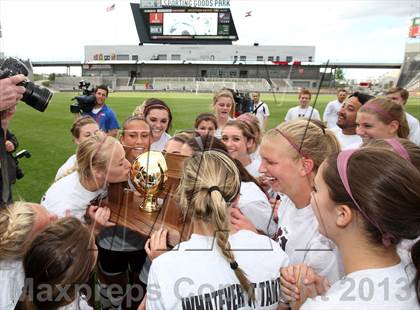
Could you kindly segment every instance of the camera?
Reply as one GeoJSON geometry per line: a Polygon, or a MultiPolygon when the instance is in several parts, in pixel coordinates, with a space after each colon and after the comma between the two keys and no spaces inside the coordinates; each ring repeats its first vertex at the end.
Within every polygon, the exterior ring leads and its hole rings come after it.
{"type": "Polygon", "coordinates": [[[245,113],[252,112],[254,103],[249,93],[242,93],[229,88],[224,88],[227,90],[231,92],[235,102],[235,117],[245,113]]]}
{"type": "MultiPolygon", "coordinates": [[[[16,85],[25,87],[25,92],[21,100],[33,108],[39,111],[44,112],[52,98],[53,94],[51,91],[44,87],[36,85],[30,80],[26,80],[16,85]]],[[[8,78],[15,75],[22,74],[28,77],[29,71],[25,64],[19,60],[12,57],[10,57],[4,60],[0,68],[0,79],[8,78]]]]}
{"type": "Polygon", "coordinates": [[[236,105],[235,110],[238,116],[242,114],[252,112],[254,103],[249,93],[244,93],[236,92],[236,94],[234,97],[236,105]]]}
{"type": "Polygon", "coordinates": [[[23,157],[28,158],[32,157],[31,156],[30,152],[26,150],[21,150],[13,157],[16,165],[16,179],[20,179],[24,177],[24,172],[19,166],[19,159],[23,157]]]}
{"type": "Polygon", "coordinates": [[[96,102],[96,100],[93,89],[89,89],[90,85],[90,83],[85,81],[86,80],[81,80],[79,83],[78,88],[82,91],[82,95],[72,98],[72,100],[76,100],[76,102],[70,105],[70,112],[73,113],[87,112],[91,112],[96,102]]]}

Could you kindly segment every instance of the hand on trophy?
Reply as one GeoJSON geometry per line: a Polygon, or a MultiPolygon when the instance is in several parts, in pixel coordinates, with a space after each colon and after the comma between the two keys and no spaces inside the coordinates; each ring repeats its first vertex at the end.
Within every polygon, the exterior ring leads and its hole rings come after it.
{"type": "Polygon", "coordinates": [[[109,221],[111,213],[110,209],[107,207],[101,207],[94,205],[90,205],[88,208],[87,213],[89,217],[91,220],[93,230],[95,235],[98,235],[103,228],[115,226],[116,224],[109,221]]]}
{"type": "Polygon", "coordinates": [[[168,250],[167,241],[168,230],[161,228],[159,230],[152,233],[150,237],[147,241],[145,245],[145,249],[147,254],[151,261],[168,250]]]}

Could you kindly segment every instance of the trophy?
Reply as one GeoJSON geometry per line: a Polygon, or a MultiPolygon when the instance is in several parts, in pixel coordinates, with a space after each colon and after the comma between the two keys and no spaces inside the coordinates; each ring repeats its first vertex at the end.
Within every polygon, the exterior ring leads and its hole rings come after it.
{"type": "Polygon", "coordinates": [[[131,181],[136,190],[144,196],[144,200],[139,205],[140,209],[146,212],[151,213],[159,210],[161,207],[157,202],[157,196],[164,190],[164,185],[168,178],[168,170],[165,158],[164,157],[161,152],[153,151],[149,151],[138,156],[132,165],[130,176],[131,181]]]}

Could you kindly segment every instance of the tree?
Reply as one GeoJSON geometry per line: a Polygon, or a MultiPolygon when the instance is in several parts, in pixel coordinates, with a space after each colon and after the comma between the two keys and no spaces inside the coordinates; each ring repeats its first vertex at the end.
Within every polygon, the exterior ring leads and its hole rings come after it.
{"type": "Polygon", "coordinates": [[[339,68],[336,68],[335,73],[335,80],[340,81],[344,81],[345,79],[345,77],[343,69],[339,68]]]}

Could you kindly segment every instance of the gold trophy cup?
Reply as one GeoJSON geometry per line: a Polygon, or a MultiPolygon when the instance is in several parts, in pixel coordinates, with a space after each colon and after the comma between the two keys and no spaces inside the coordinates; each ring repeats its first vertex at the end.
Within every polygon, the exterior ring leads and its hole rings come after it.
{"type": "Polygon", "coordinates": [[[154,151],[150,151],[139,155],[133,163],[130,174],[131,181],[137,191],[143,195],[144,199],[142,203],[140,203],[139,208],[144,211],[150,213],[157,211],[162,207],[157,202],[157,195],[164,189],[164,185],[168,178],[168,170],[165,158],[164,157],[161,152],[154,151]]]}

